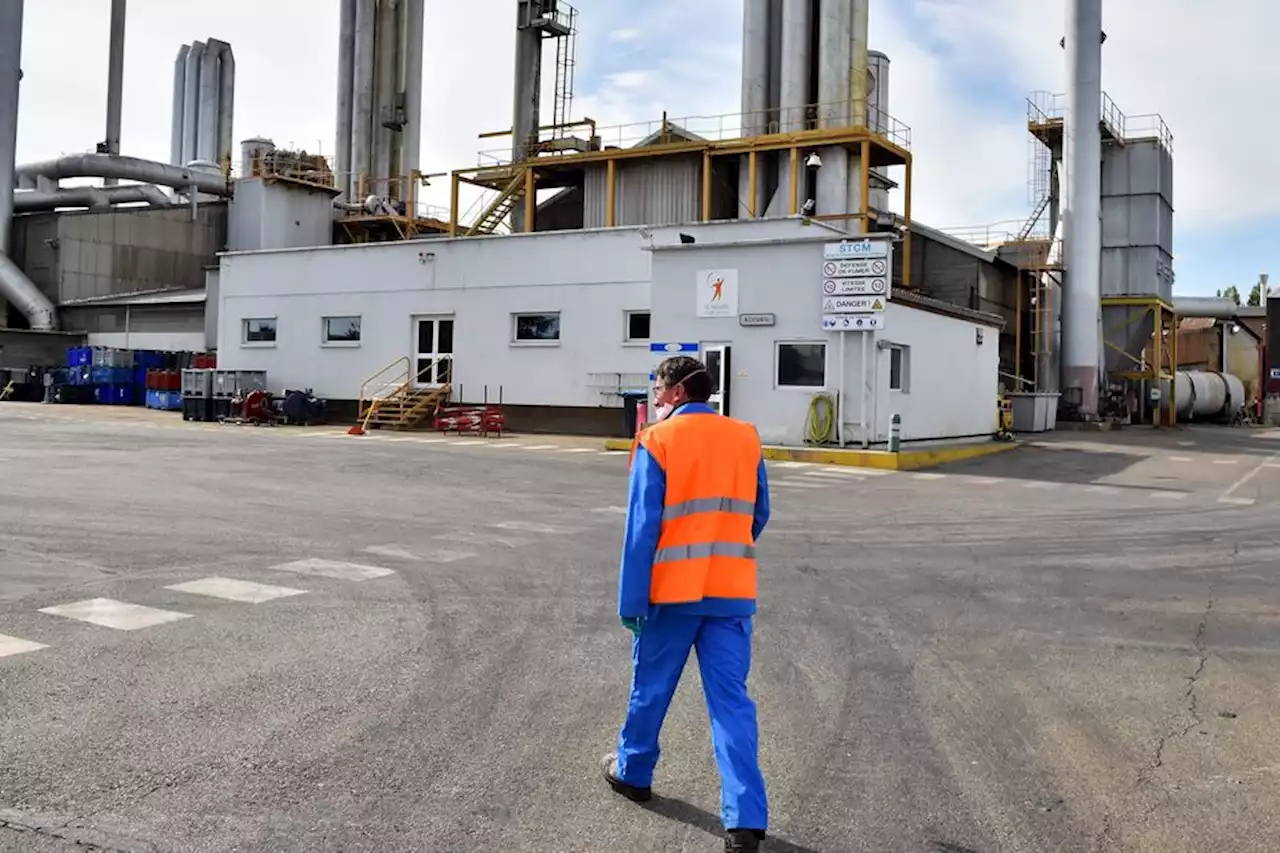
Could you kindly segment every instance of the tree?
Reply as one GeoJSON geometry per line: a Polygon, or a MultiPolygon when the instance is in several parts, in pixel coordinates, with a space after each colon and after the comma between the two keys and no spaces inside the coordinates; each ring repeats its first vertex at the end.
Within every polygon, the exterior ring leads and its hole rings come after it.
{"type": "Polygon", "coordinates": [[[1220,289],[1217,293],[1218,297],[1232,300],[1238,307],[1241,303],[1241,299],[1238,288],[1233,285],[1224,289],[1220,289]]]}
{"type": "Polygon", "coordinates": [[[1251,307],[1258,307],[1262,305],[1264,297],[1262,282],[1257,282],[1248,295],[1247,305],[1251,307]]]}

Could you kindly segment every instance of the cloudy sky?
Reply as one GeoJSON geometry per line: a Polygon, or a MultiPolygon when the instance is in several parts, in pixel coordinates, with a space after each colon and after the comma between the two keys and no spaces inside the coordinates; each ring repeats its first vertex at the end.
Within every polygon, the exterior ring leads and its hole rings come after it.
{"type": "MultiPolygon", "coordinates": [[[[1161,113],[1174,135],[1177,293],[1198,295],[1235,283],[1244,292],[1273,263],[1280,212],[1280,158],[1271,153],[1276,113],[1268,107],[1280,81],[1280,65],[1272,55],[1280,4],[1259,0],[1219,0],[1208,15],[1198,0],[1104,0],[1104,87],[1126,114],[1161,113]]],[[[1035,90],[1061,91],[1063,0],[871,0],[871,46],[891,57],[890,113],[913,130],[916,218],[940,228],[1017,221],[1029,214],[1025,96],[1035,90]]],[[[218,0],[130,0],[122,150],[136,156],[167,160],[173,59],[180,44],[213,36],[231,42],[237,57],[236,140],[254,135],[327,153],[333,150],[338,0],[218,0]]],[[[741,0],[577,0],[581,14],[575,113],[611,125],[687,116],[711,116],[738,112],[741,0]]],[[[441,172],[477,163],[478,133],[510,127],[514,0],[427,0],[422,169],[441,172]]],[[[18,149],[20,162],[91,148],[103,137],[109,0],[28,0],[25,27],[23,87],[18,149]]],[[[432,202],[448,203],[443,181],[432,202]]]]}

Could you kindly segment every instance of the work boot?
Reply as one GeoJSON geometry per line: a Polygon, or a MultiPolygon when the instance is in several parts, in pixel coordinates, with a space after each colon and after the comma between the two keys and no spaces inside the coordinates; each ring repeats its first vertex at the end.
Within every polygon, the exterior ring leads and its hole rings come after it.
{"type": "Polygon", "coordinates": [[[614,792],[618,793],[630,800],[638,803],[650,800],[652,796],[651,787],[640,787],[628,784],[620,779],[617,774],[617,756],[613,754],[603,757],[603,768],[604,778],[614,792]]]}
{"type": "Polygon", "coordinates": [[[760,842],[765,839],[766,834],[763,830],[747,829],[733,829],[726,832],[724,849],[726,853],[757,853],[760,842]]]}

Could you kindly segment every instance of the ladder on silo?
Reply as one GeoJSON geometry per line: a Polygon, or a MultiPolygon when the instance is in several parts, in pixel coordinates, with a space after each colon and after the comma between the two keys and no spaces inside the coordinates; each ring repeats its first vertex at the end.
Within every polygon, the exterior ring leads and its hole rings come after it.
{"type": "Polygon", "coordinates": [[[566,133],[566,125],[572,121],[571,109],[574,96],[574,82],[576,63],[576,39],[577,33],[576,22],[577,10],[565,4],[558,9],[553,9],[551,14],[560,18],[561,28],[556,29],[556,59],[553,110],[553,134],[555,138],[563,138],[566,133]]]}

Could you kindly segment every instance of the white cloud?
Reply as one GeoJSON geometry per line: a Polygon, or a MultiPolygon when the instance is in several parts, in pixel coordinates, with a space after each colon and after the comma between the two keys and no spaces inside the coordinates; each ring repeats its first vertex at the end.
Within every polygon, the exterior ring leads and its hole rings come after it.
{"type": "MultiPolygon", "coordinates": [[[[916,218],[941,226],[974,224],[1026,215],[1027,139],[1023,98],[1032,89],[1061,89],[1063,0],[872,0],[871,42],[891,57],[890,114],[913,128],[916,218]],[[1005,89],[1001,101],[985,101],[962,83],[973,74],[1005,89]]],[[[1280,160],[1269,153],[1277,122],[1263,94],[1280,85],[1280,64],[1270,61],[1270,35],[1280,24],[1280,6],[1256,0],[1219,4],[1207,15],[1195,0],[1127,0],[1105,4],[1104,85],[1120,107],[1131,113],[1162,112],[1175,136],[1178,231],[1237,224],[1280,211],[1280,197],[1265,188],[1280,185],[1280,160]]],[[[167,160],[172,63],[179,44],[213,36],[233,43],[238,75],[236,140],[260,133],[286,144],[332,152],[336,72],[337,4],[302,0],[275,0],[269,19],[294,27],[262,27],[261,2],[229,0],[215,5],[132,0],[129,21],[123,149],[138,156],[167,160]]],[[[634,27],[633,5],[604,0],[580,0],[576,116],[589,115],[605,126],[637,122],[626,134],[638,138],[663,117],[714,116],[738,113],[741,0],[656,0],[646,6],[643,35],[634,27]]],[[[467,3],[431,3],[425,43],[423,170],[445,171],[477,163],[477,148],[499,148],[508,140],[477,140],[478,133],[510,127],[515,0],[486,0],[483,15],[467,3]]],[[[100,0],[45,0],[27,3],[19,160],[90,149],[103,137],[108,4],[100,0]]],[[[735,122],[708,118],[692,123],[711,135],[735,122]]],[[[437,181],[429,201],[447,203],[447,181],[437,181]]],[[[553,64],[549,54],[544,75],[548,118],[553,64]]]]}

